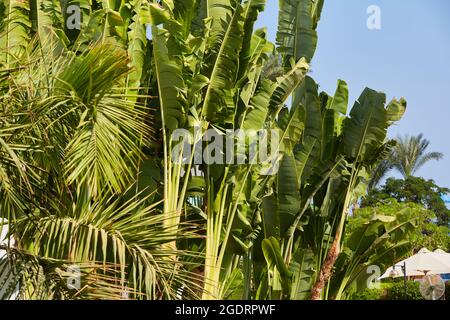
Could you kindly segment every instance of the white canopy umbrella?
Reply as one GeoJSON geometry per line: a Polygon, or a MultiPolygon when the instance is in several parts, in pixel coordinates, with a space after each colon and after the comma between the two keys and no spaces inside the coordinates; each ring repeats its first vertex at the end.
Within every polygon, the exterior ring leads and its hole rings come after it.
{"type": "Polygon", "coordinates": [[[438,249],[433,252],[436,254],[440,254],[442,255],[440,259],[442,259],[446,261],[448,262],[446,263],[450,263],[450,253],[448,253],[441,249],[438,249]]]}
{"type": "Polygon", "coordinates": [[[404,277],[403,267],[406,267],[406,276],[422,276],[428,274],[445,274],[450,273],[450,254],[438,249],[438,250],[432,252],[425,248],[423,248],[416,254],[406,259],[399,262],[387,269],[387,271],[378,279],[382,279],[390,277],[404,277]]]}

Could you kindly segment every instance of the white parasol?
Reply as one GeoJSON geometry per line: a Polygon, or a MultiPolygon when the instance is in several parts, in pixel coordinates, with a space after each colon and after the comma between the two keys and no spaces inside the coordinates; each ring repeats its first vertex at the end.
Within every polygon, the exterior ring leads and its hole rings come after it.
{"type": "Polygon", "coordinates": [[[416,254],[408,258],[397,263],[386,270],[386,271],[379,279],[391,277],[395,278],[404,276],[403,267],[406,267],[406,276],[422,276],[428,274],[445,274],[450,273],[450,254],[442,250],[437,250],[433,252],[425,248],[423,248],[416,254]]]}

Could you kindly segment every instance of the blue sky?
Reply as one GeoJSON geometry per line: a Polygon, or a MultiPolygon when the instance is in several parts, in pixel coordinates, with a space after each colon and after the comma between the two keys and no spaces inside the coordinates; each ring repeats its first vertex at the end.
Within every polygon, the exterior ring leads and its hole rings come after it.
{"type": "MultiPolygon", "coordinates": [[[[429,163],[419,171],[418,175],[435,180],[439,185],[450,187],[450,122],[450,0],[325,0],[325,6],[319,26],[319,42],[317,52],[312,64],[313,76],[323,90],[333,94],[338,79],[344,79],[349,85],[352,104],[366,86],[386,93],[388,99],[404,97],[408,100],[408,109],[404,119],[391,129],[389,135],[394,137],[398,134],[407,134],[414,135],[422,133],[431,141],[430,150],[444,152],[445,158],[439,162],[429,163]],[[368,18],[367,9],[370,5],[377,5],[381,10],[381,30],[369,30],[365,24],[368,18]]],[[[268,3],[258,22],[258,27],[267,26],[270,38],[274,42],[276,33],[278,4],[278,0],[268,0],[268,3]]]]}

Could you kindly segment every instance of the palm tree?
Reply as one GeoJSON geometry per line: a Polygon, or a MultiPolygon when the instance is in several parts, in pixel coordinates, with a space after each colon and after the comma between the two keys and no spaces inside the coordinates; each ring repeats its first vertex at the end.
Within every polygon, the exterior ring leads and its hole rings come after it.
{"type": "Polygon", "coordinates": [[[399,136],[396,140],[396,144],[392,149],[392,150],[385,159],[381,161],[373,173],[369,186],[371,188],[375,187],[390,170],[395,169],[406,179],[412,176],[422,167],[431,160],[440,160],[443,158],[443,154],[439,152],[427,152],[430,143],[429,140],[425,139],[422,134],[415,136],[411,136],[407,135],[403,137],[399,136]]]}
{"type": "Polygon", "coordinates": [[[395,149],[394,148],[393,161],[394,167],[402,174],[405,179],[415,174],[423,165],[432,160],[440,160],[443,158],[443,154],[439,152],[427,152],[427,149],[430,143],[428,140],[423,138],[423,134],[419,134],[418,136],[407,136],[398,138],[398,143],[395,149]]]}
{"type": "MultiPolygon", "coordinates": [[[[0,250],[6,250],[6,257],[0,260],[0,279],[14,279],[8,283],[20,284],[20,297],[30,299],[79,298],[120,298],[124,295],[130,298],[175,298],[182,283],[189,284],[192,277],[179,268],[175,271],[171,257],[179,253],[167,245],[179,238],[175,230],[167,230],[162,227],[168,218],[160,214],[159,201],[148,201],[152,195],[145,195],[133,186],[139,178],[139,169],[147,158],[142,149],[150,143],[149,109],[142,103],[144,96],[125,93],[124,85],[131,70],[127,64],[127,54],[123,49],[107,44],[94,44],[77,57],[70,50],[53,57],[53,50],[34,42],[26,48],[28,55],[18,62],[22,67],[0,70],[0,75],[7,75],[9,81],[0,87],[0,213],[2,218],[6,218],[11,239],[15,240],[15,246],[1,245],[0,250]],[[73,273],[67,271],[75,266],[83,288],[77,291],[65,286],[73,273]]],[[[15,292],[14,286],[0,294],[0,298],[7,298],[15,292]]]]}

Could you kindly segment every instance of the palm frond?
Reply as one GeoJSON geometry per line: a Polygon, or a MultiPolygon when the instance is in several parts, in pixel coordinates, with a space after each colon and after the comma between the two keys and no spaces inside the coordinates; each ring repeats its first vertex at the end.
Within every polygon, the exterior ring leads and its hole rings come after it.
{"type": "Polygon", "coordinates": [[[57,215],[28,218],[23,218],[13,222],[10,232],[18,236],[17,240],[21,247],[27,248],[36,255],[58,259],[66,259],[74,263],[79,262],[92,262],[105,265],[114,265],[117,274],[116,283],[122,286],[129,285],[136,294],[130,294],[130,297],[139,298],[141,292],[146,299],[169,298],[174,299],[177,295],[175,288],[180,288],[190,282],[190,273],[180,271],[182,264],[175,268],[172,256],[180,257],[192,254],[188,252],[182,253],[170,248],[167,244],[185,237],[191,237],[196,236],[191,232],[181,227],[180,231],[163,229],[164,220],[170,218],[156,212],[155,208],[159,203],[144,207],[145,198],[138,200],[137,197],[124,202],[120,199],[104,198],[98,201],[90,201],[80,200],[72,209],[70,213],[62,211],[57,215]]]}
{"type": "Polygon", "coordinates": [[[437,152],[426,152],[431,142],[423,137],[423,133],[416,136],[399,136],[397,139],[397,144],[393,151],[390,161],[393,166],[406,178],[411,176],[415,173],[428,162],[432,160],[441,160],[444,154],[437,152]]]}
{"type": "Polygon", "coordinates": [[[133,289],[118,285],[115,276],[116,271],[112,265],[96,264],[91,262],[77,263],[66,260],[49,258],[33,254],[23,250],[2,246],[0,248],[8,253],[0,259],[0,281],[2,285],[0,291],[0,300],[25,299],[41,300],[90,299],[105,299],[110,300],[125,299],[133,289]]]}

